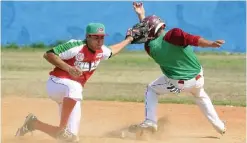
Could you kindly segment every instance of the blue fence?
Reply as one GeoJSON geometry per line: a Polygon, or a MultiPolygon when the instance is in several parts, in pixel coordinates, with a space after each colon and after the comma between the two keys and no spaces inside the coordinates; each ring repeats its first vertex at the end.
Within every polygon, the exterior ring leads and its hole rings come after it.
{"type": "MultiPolygon", "coordinates": [[[[24,45],[38,42],[42,42],[46,44],[51,44],[58,40],[83,39],[85,35],[85,27],[90,22],[101,22],[105,24],[107,33],[110,35],[106,37],[106,44],[112,44],[120,41],[125,38],[126,29],[130,27],[138,21],[137,17],[132,7],[132,2],[128,1],[122,2],[111,1],[103,2],[96,2],[76,1],[72,2],[66,1],[45,1],[41,2],[35,1],[20,2],[16,1],[2,1],[1,4],[2,21],[1,28],[2,35],[1,44],[5,45],[9,43],[15,43],[19,45],[24,45]]],[[[226,39],[226,44],[221,48],[216,51],[242,52],[246,52],[246,5],[244,1],[236,1],[232,2],[228,1],[223,2],[219,1],[177,2],[155,1],[157,2],[143,2],[146,10],[146,15],[156,14],[166,21],[168,29],[178,27],[190,33],[200,35],[211,40],[218,39],[226,39]]],[[[127,48],[130,49],[143,49],[143,45],[132,45],[127,48]]],[[[196,50],[204,50],[201,48],[196,48],[196,50]]]]}

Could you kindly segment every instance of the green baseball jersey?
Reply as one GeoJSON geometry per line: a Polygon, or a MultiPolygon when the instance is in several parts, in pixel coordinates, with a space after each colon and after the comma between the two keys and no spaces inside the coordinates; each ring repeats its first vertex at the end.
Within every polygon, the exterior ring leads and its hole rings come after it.
{"type": "Polygon", "coordinates": [[[187,45],[197,41],[198,42],[199,36],[195,36],[191,35],[187,36],[183,34],[188,34],[177,28],[171,30],[167,32],[163,32],[160,36],[153,40],[149,42],[145,48],[146,50],[149,54],[160,67],[163,73],[168,77],[172,79],[180,80],[181,79],[186,80],[194,78],[200,71],[201,70],[201,66],[193,50],[192,46],[187,45]],[[177,36],[173,36],[178,33],[178,31],[183,33],[177,36]]]}

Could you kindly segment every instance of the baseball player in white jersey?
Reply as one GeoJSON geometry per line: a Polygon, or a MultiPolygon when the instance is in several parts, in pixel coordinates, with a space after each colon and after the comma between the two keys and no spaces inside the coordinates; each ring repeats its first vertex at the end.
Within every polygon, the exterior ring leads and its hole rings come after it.
{"type": "Polygon", "coordinates": [[[101,60],[106,60],[120,52],[122,49],[133,41],[133,37],[129,36],[124,40],[114,45],[108,47],[104,45],[105,30],[105,26],[100,23],[90,23],[86,29],[86,40],[71,40],[66,43],[59,45],[48,51],[44,54],[44,58],[50,63],[55,66],[54,70],[50,72],[50,76],[47,82],[47,90],[49,98],[56,102],[59,107],[60,118],[60,122],[59,126],[55,126],[47,124],[39,120],[35,115],[31,114],[28,115],[24,123],[17,131],[16,136],[23,136],[27,133],[32,131],[37,130],[41,131],[49,135],[54,138],[67,142],[78,142],[79,140],[78,136],[80,124],[81,116],[81,102],[83,98],[82,92],[83,92],[84,85],[90,77],[94,72],[99,64],[101,60]]]}

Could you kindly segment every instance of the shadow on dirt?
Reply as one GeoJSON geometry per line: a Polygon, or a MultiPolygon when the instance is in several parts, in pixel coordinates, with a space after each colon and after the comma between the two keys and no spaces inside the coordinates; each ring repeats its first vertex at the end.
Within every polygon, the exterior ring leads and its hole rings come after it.
{"type": "MultiPolygon", "coordinates": [[[[158,124],[158,131],[155,133],[150,135],[150,134],[146,137],[144,138],[146,139],[141,139],[137,137],[135,133],[132,133],[128,131],[129,126],[127,127],[123,127],[123,128],[112,131],[105,134],[104,137],[114,138],[118,138],[128,140],[147,140],[148,137],[148,141],[149,140],[162,140],[166,133],[168,133],[168,127],[169,121],[167,117],[165,116],[160,118],[159,117],[158,124]]],[[[146,136],[148,135],[144,135],[146,136]]]]}
{"type": "Polygon", "coordinates": [[[199,138],[212,139],[220,139],[220,137],[212,136],[190,136],[186,135],[188,136],[176,136],[176,138],[199,138]]]}

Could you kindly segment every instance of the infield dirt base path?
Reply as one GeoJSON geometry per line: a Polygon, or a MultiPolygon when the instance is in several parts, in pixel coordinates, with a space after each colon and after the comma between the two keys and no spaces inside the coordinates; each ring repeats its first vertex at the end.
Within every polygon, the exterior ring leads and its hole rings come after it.
{"type": "MultiPolygon", "coordinates": [[[[147,141],[135,140],[134,134],[125,134],[125,138],[121,138],[121,131],[132,124],[142,122],[144,113],[143,109],[144,105],[141,103],[119,102],[87,101],[83,101],[82,107],[83,111],[83,118],[81,122],[80,143],[246,143],[246,107],[233,107],[217,106],[216,108],[221,118],[227,122],[227,133],[223,136],[219,135],[213,128],[202,114],[196,105],[163,104],[158,104],[158,112],[159,118],[161,118],[163,122],[163,131],[154,136],[147,141]]],[[[14,136],[17,128],[22,125],[26,115],[29,113],[34,113],[40,120],[54,125],[58,125],[58,108],[55,102],[48,99],[26,98],[9,97],[2,99],[2,143],[54,143],[58,142],[42,132],[35,131],[32,136],[29,134],[21,138],[15,138],[14,136]]]]}

